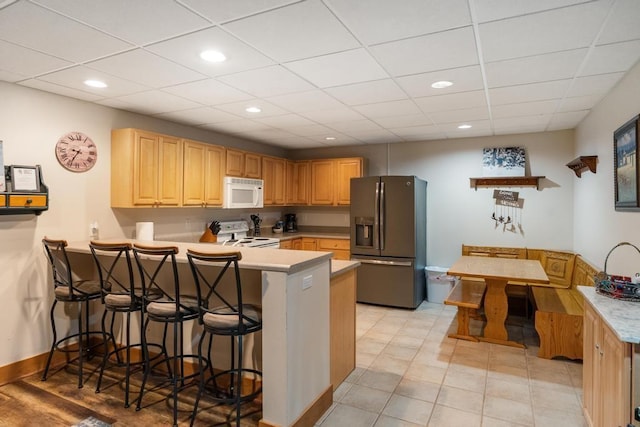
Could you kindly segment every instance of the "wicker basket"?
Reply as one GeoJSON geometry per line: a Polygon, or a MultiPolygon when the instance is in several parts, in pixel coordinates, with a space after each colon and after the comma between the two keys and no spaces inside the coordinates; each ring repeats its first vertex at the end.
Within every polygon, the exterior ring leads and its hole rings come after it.
{"type": "MultiPolygon", "coordinates": [[[[598,273],[595,277],[596,287],[596,291],[600,294],[616,299],[635,301],[640,301],[640,283],[633,283],[631,277],[615,275],[611,275],[607,273],[607,262],[612,252],[617,248],[621,246],[632,246],[640,255],[640,249],[631,243],[625,242],[621,242],[614,246],[609,252],[606,257],[604,265],[604,271],[598,273]]],[[[636,277],[640,280],[640,274],[636,273],[636,277]]]]}

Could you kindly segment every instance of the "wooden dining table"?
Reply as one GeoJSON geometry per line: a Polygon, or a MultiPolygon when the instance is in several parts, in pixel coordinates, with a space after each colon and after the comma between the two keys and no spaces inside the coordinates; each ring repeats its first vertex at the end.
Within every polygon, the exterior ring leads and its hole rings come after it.
{"type": "Polygon", "coordinates": [[[472,256],[462,256],[448,269],[448,275],[470,278],[477,278],[484,279],[487,288],[484,301],[484,309],[487,322],[484,328],[483,335],[478,340],[521,348],[525,348],[525,344],[509,339],[505,323],[508,312],[508,301],[506,293],[506,284],[511,281],[540,284],[546,284],[550,282],[541,264],[538,260],[472,256]]]}

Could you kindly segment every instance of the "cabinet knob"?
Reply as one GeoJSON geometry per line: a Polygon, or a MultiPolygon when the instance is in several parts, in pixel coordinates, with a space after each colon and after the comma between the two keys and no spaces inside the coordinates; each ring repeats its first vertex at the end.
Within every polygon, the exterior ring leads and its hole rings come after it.
{"type": "Polygon", "coordinates": [[[26,199],[26,204],[30,204],[34,201],[30,198],[26,199]]]}

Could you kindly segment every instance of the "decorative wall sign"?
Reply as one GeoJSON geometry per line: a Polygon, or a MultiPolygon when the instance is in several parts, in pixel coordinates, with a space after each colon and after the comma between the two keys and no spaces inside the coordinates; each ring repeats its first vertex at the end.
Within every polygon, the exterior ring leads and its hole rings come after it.
{"type": "Polygon", "coordinates": [[[489,177],[512,176],[524,176],[526,163],[525,150],[523,147],[503,147],[499,148],[487,148],[483,149],[483,177],[489,177]]]}
{"type": "Polygon", "coordinates": [[[614,147],[614,180],[615,210],[621,211],[630,210],[640,210],[638,187],[638,128],[640,116],[636,116],[616,130],[613,137],[614,147]]]}
{"type": "Polygon", "coordinates": [[[500,190],[494,190],[493,197],[495,199],[494,210],[491,217],[495,224],[495,228],[502,224],[502,231],[519,232],[524,235],[524,231],[522,227],[522,210],[524,203],[524,199],[519,198],[519,192],[500,190]]]}

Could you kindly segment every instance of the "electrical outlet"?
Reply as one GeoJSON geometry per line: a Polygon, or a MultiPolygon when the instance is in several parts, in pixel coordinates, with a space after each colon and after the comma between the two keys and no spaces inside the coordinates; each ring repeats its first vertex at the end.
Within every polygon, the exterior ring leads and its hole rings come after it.
{"type": "Polygon", "coordinates": [[[305,276],[302,281],[302,289],[305,290],[311,287],[313,283],[313,276],[309,275],[311,276],[305,276]]]}

